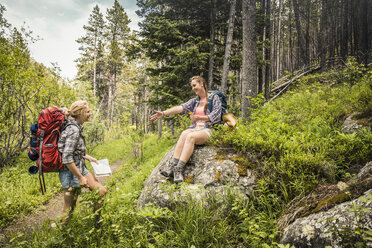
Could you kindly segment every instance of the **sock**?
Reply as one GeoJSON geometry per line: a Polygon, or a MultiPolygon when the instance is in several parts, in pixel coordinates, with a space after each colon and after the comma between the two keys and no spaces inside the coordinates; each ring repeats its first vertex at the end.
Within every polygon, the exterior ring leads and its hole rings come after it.
{"type": "Polygon", "coordinates": [[[184,162],[180,160],[179,161],[176,167],[177,168],[181,170],[183,170],[183,169],[185,166],[186,162],[184,162]]]}
{"type": "Polygon", "coordinates": [[[173,167],[175,166],[179,163],[179,159],[177,159],[173,157],[170,164],[172,168],[173,167]]]}

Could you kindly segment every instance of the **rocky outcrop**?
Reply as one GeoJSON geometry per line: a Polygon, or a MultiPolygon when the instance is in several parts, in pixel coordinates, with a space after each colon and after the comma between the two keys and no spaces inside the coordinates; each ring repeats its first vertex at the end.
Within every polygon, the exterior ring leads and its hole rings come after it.
{"type": "Polygon", "coordinates": [[[281,239],[281,243],[286,244],[290,244],[296,247],[304,248],[305,247],[324,247],[329,246],[334,248],[349,247],[347,244],[355,244],[359,241],[362,245],[359,247],[371,247],[372,243],[362,239],[368,236],[365,232],[366,231],[372,232],[372,213],[371,209],[372,205],[372,190],[369,190],[361,197],[352,201],[343,203],[334,207],[327,211],[316,213],[303,218],[296,219],[292,224],[285,228],[281,239]],[[356,230],[358,230],[361,235],[357,234],[356,230]]]}
{"type": "Polygon", "coordinates": [[[185,182],[177,185],[160,174],[160,170],[165,170],[168,166],[173,154],[174,148],[169,151],[163,158],[145,182],[144,188],[138,200],[137,207],[143,207],[148,203],[152,203],[160,207],[166,207],[171,208],[171,205],[181,203],[188,199],[202,201],[207,207],[211,199],[215,200],[222,197],[230,192],[241,195],[239,197],[245,197],[253,192],[255,184],[255,177],[252,172],[247,166],[234,162],[238,160],[236,155],[232,154],[226,154],[222,155],[218,154],[216,148],[209,146],[196,146],[192,156],[185,167],[184,174],[185,182]]]}
{"type": "Polygon", "coordinates": [[[341,127],[341,129],[344,133],[348,133],[357,132],[361,129],[364,128],[369,128],[367,129],[371,130],[371,124],[372,119],[371,116],[362,118],[361,119],[360,113],[353,113],[352,115],[348,116],[344,122],[341,127]]]}
{"type": "Polygon", "coordinates": [[[340,182],[336,185],[323,184],[316,188],[313,192],[306,196],[292,201],[283,215],[278,219],[278,228],[283,231],[281,243],[294,245],[296,247],[324,247],[328,246],[335,247],[347,247],[348,243],[362,242],[366,246],[368,241],[362,239],[367,235],[365,231],[372,232],[372,177],[371,173],[372,169],[372,162],[368,162],[360,171],[359,173],[348,182],[340,182]],[[355,232],[359,229],[359,233],[355,232]]]}

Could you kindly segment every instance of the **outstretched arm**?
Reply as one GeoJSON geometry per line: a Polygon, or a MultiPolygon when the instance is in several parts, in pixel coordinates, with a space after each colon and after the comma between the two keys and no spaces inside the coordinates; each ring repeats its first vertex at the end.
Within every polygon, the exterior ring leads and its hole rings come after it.
{"type": "Polygon", "coordinates": [[[183,112],[183,108],[180,104],[180,106],[176,106],[171,108],[164,111],[160,111],[154,110],[155,114],[150,117],[150,120],[153,121],[158,120],[166,116],[174,114],[178,114],[182,112],[183,112]]]}

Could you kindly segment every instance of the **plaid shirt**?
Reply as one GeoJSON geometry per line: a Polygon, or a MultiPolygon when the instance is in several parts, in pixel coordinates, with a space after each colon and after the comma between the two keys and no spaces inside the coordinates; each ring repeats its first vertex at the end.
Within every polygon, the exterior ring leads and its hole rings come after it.
{"type": "MultiPolygon", "coordinates": [[[[214,124],[218,123],[220,121],[222,108],[220,99],[218,95],[214,95],[213,98],[213,108],[211,113],[208,108],[206,109],[205,114],[209,117],[210,121],[206,122],[205,125],[206,128],[209,128],[214,124]]],[[[196,102],[198,98],[198,97],[189,100],[188,102],[181,104],[184,113],[189,114],[190,112],[195,113],[196,108],[197,106],[196,102]]],[[[196,126],[196,122],[193,122],[192,126],[188,127],[190,128],[194,128],[196,126]]]]}
{"type": "Polygon", "coordinates": [[[82,125],[78,123],[73,119],[68,121],[68,124],[62,132],[58,142],[58,149],[60,153],[61,151],[62,156],[62,160],[63,164],[66,164],[74,162],[81,173],[85,165],[85,161],[82,156],[86,155],[86,147],[84,138],[81,134],[83,130],[82,125]]]}

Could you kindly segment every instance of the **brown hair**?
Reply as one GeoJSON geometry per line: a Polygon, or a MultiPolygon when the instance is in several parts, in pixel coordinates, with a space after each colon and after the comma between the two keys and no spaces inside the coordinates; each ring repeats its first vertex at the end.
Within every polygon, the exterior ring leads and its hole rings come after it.
{"type": "Polygon", "coordinates": [[[70,116],[74,118],[77,118],[82,115],[85,115],[88,109],[88,103],[84,100],[78,100],[80,101],[75,101],[75,102],[71,104],[70,109],[68,111],[68,116],[70,116]]]}

